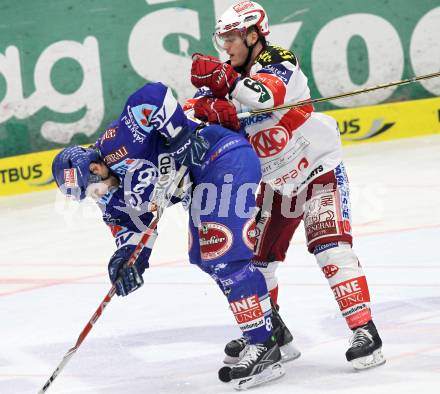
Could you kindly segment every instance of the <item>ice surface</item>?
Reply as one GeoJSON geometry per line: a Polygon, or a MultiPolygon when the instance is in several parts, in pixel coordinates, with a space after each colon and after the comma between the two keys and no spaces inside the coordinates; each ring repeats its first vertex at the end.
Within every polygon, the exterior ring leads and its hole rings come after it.
{"type": "MultiPolygon", "coordinates": [[[[384,341],[385,366],[363,372],[354,372],[344,357],[349,335],[326,281],[311,255],[306,252],[301,227],[295,236],[286,261],[279,269],[281,313],[293,332],[303,357],[286,365],[287,374],[281,379],[251,391],[257,393],[366,393],[439,393],[440,380],[440,136],[420,138],[345,148],[346,164],[351,182],[355,240],[355,249],[365,269],[370,286],[374,318],[384,341]]],[[[98,394],[161,393],[233,393],[233,387],[217,380],[225,343],[240,334],[223,296],[210,278],[197,268],[189,265],[186,256],[186,214],[179,208],[173,208],[165,215],[149,270],[145,275],[145,287],[125,299],[115,298],[64,370],[47,393],[94,393],[98,394]]],[[[93,204],[75,205],[66,203],[52,191],[0,199],[0,394],[36,393],[52,373],[68,349],[74,345],[79,334],[109,289],[105,266],[114,248],[112,239],[93,204]]]]}

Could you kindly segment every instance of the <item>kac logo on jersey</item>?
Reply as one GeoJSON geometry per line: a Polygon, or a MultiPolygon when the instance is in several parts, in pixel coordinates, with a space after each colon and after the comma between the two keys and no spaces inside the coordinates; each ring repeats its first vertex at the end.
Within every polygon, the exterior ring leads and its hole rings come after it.
{"type": "Polygon", "coordinates": [[[284,127],[280,126],[276,126],[271,128],[263,130],[257,133],[250,138],[250,141],[255,150],[257,154],[260,158],[265,158],[269,157],[274,156],[281,152],[288,143],[289,141],[289,133],[284,127]]]}
{"type": "Polygon", "coordinates": [[[157,108],[156,106],[147,104],[142,104],[135,107],[130,107],[137,124],[145,131],[149,133],[153,128],[150,123],[153,114],[157,108]]]}

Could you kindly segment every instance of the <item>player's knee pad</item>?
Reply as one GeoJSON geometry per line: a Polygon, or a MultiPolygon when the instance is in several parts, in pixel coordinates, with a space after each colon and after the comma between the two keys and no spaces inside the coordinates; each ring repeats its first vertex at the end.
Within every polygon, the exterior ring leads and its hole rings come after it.
{"type": "Polygon", "coordinates": [[[349,243],[334,243],[320,245],[315,248],[314,253],[318,263],[329,283],[343,316],[346,320],[350,328],[353,328],[367,323],[371,318],[369,289],[367,283],[363,270],[349,243]]]}
{"type": "Polygon", "coordinates": [[[239,326],[245,335],[250,339],[251,343],[256,343],[265,342],[268,337],[271,333],[272,326],[271,319],[271,304],[263,274],[249,261],[239,261],[225,264],[218,264],[212,267],[212,272],[211,276],[215,279],[228,299],[231,309],[239,326]]]}

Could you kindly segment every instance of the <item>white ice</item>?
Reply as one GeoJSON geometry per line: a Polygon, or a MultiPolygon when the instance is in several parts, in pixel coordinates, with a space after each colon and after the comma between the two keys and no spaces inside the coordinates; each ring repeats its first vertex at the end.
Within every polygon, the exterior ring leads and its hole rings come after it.
{"type": "MultiPolygon", "coordinates": [[[[279,380],[251,390],[256,393],[366,393],[440,393],[440,153],[440,136],[419,138],[345,148],[346,164],[351,182],[355,241],[354,247],[363,265],[369,281],[374,319],[383,339],[387,363],[382,367],[358,373],[353,371],[344,356],[350,334],[340,314],[326,280],[305,248],[302,228],[295,235],[286,262],[279,268],[281,313],[293,332],[303,357],[286,365],[287,374],[279,380]]],[[[210,277],[188,263],[186,256],[186,214],[179,208],[173,208],[165,215],[149,270],[145,274],[145,286],[125,299],[114,298],[77,352],[49,389],[48,393],[97,393],[108,394],[151,393],[232,393],[234,388],[217,380],[224,344],[239,334],[225,299],[210,277]]],[[[113,250],[113,242],[94,205],[68,205],[52,191],[0,199],[0,394],[37,393],[77,338],[110,287],[106,272],[106,264],[113,250]]]]}

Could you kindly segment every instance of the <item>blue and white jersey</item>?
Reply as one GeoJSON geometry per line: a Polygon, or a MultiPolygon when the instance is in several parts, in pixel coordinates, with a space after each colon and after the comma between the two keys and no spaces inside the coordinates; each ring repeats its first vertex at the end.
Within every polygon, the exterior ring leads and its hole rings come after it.
{"type": "MultiPolygon", "coordinates": [[[[120,180],[120,186],[100,199],[98,203],[102,210],[104,222],[110,226],[118,247],[128,244],[137,244],[142,233],[152,220],[151,203],[155,186],[160,176],[167,175],[171,177],[176,174],[180,166],[169,154],[168,144],[188,129],[192,132],[198,132],[209,144],[204,163],[200,166],[192,166],[188,169],[195,184],[202,181],[205,173],[210,170],[212,163],[224,154],[241,146],[249,145],[243,137],[234,132],[217,125],[206,126],[199,130],[201,123],[187,119],[182,109],[172,95],[171,89],[160,83],[151,83],[145,85],[129,97],[119,118],[111,124],[97,140],[96,145],[104,162],[120,180]]],[[[180,199],[173,199],[171,203],[176,203],[180,199]]]]}

